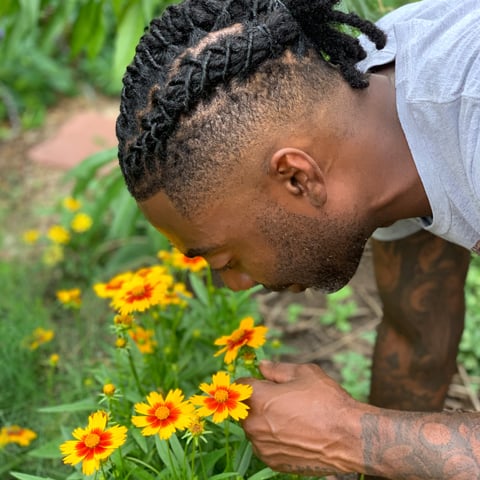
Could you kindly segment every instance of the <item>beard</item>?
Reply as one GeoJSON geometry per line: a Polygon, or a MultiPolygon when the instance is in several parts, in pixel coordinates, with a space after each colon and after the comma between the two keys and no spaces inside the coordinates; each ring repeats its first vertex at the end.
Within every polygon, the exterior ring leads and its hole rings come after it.
{"type": "Polygon", "coordinates": [[[359,264],[367,241],[371,233],[368,228],[360,226],[358,222],[352,220],[336,219],[325,216],[321,219],[304,216],[289,212],[278,205],[271,205],[262,211],[261,216],[257,216],[256,221],[258,227],[275,253],[273,268],[266,277],[265,288],[276,291],[280,291],[292,286],[317,289],[325,293],[331,293],[337,291],[348,283],[355,273],[359,264]]]}

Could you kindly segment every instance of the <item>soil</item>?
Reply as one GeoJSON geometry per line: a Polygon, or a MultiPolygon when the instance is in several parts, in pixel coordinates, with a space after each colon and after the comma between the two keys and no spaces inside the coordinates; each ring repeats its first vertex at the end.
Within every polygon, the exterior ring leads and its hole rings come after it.
{"type": "MultiPolygon", "coordinates": [[[[326,296],[309,290],[300,294],[284,293],[271,293],[260,296],[261,310],[267,326],[279,330],[286,345],[294,350],[284,356],[285,360],[300,362],[312,362],[320,365],[337,381],[341,380],[340,370],[333,360],[336,353],[352,351],[370,358],[373,344],[365,339],[366,333],[374,331],[381,318],[382,310],[378,297],[372,272],[371,252],[368,244],[360,266],[350,285],[353,290],[354,300],[358,306],[351,320],[352,330],[347,333],[341,333],[335,327],[322,325],[319,320],[326,310],[326,296]],[[291,303],[302,306],[296,322],[289,321],[288,314],[291,303]]],[[[44,126],[36,130],[23,132],[20,136],[0,143],[0,219],[4,227],[0,240],[1,244],[0,259],[9,257],[15,249],[21,234],[25,229],[38,227],[38,212],[51,206],[61,192],[67,195],[69,186],[62,181],[64,170],[43,165],[32,161],[28,154],[31,147],[50,137],[62,124],[74,114],[92,108],[117,108],[117,100],[94,97],[89,99],[84,98],[64,99],[48,113],[44,126]]],[[[478,410],[478,400],[464,371],[460,368],[452,383],[446,405],[448,409],[478,410]]]]}

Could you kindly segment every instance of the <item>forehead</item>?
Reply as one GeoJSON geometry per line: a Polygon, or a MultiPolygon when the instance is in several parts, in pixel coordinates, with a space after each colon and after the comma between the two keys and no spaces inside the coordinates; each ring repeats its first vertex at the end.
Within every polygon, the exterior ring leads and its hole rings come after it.
{"type": "Polygon", "coordinates": [[[173,204],[164,192],[159,192],[147,200],[137,203],[140,209],[151,224],[160,232],[164,235],[179,249],[185,253],[189,251],[196,250],[198,255],[202,255],[201,249],[205,250],[207,246],[209,250],[226,242],[213,219],[217,216],[219,217],[223,214],[216,208],[209,208],[207,213],[195,215],[191,218],[186,218],[179,213],[175,208],[173,204]]]}

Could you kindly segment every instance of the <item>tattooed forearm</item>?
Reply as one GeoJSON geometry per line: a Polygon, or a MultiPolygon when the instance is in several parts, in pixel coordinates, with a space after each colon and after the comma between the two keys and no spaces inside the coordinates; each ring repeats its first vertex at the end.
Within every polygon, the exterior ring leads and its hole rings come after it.
{"type": "Polygon", "coordinates": [[[426,479],[443,480],[469,480],[480,478],[480,413],[421,413],[390,411],[383,410],[381,414],[371,413],[364,414],[361,419],[362,442],[367,473],[374,475],[383,475],[394,480],[422,480],[426,479]]]}
{"type": "Polygon", "coordinates": [[[409,410],[441,410],[448,387],[456,365],[456,353],[463,328],[464,306],[464,286],[470,255],[468,251],[425,232],[420,232],[407,238],[391,242],[373,241],[374,263],[379,293],[384,307],[384,318],[379,327],[372,374],[371,403],[382,407],[409,410]]]}

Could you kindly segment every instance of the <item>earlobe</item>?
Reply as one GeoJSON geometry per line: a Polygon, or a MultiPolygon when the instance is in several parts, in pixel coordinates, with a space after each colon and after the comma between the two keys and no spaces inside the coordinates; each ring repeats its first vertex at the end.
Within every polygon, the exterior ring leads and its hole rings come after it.
{"type": "Polygon", "coordinates": [[[270,163],[270,175],[276,182],[280,182],[281,186],[291,195],[298,197],[303,197],[309,201],[313,206],[318,207],[322,206],[326,200],[326,192],[324,175],[320,167],[312,157],[302,150],[294,148],[284,148],[277,151],[272,155],[270,163]]]}

